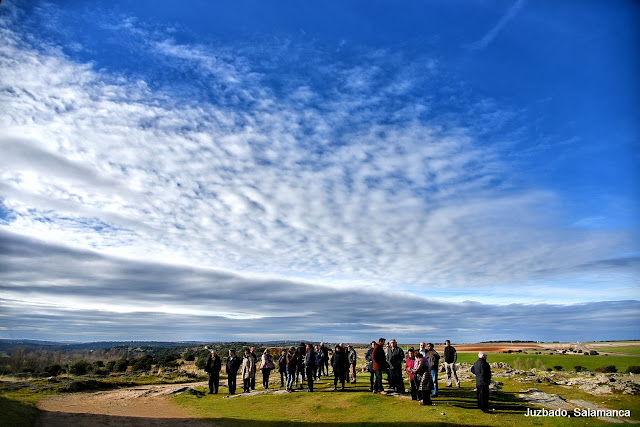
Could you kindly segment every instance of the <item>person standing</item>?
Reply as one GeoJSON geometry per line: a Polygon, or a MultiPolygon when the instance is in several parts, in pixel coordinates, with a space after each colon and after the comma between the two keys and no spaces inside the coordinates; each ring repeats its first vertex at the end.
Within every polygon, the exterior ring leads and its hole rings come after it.
{"type": "Polygon", "coordinates": [[[419,387],[419,395],[420,405],[432,405],[431,396],[431,392],[433,389],[433,382],[431,374],[430,376],[431,367],[427,358],[422,356],[418,351],[415,354],[416,359],[415,366],[411,371],[418,377],[420,378],[419,387]]]}
{"type": "Polygon", "coordinates": [[[242,364],[243,391],[245,393],[251,392],[251,386],[252,372],[255,371],[255,366],[254,359],[251,355],[250,350],[245,350],[243,359],[242,364]]]}
{"type": "Polygon", "coordinates": [[[488,413],[489,411],[489,388],[491,381],[491,370],[490,366],[487,362],[487,354],[481,351],[478,355],[478,359],[472,367],[471,371],[476,377],[476,384],[477,400],[478,406],[483,412],[488,413]]]}
{"type": "Polygon", "coordinates": [[[356,370],[357,358],[357,354],[353,346],[349,345],[348,348],[349,374],[350,373],[351,378],[350,379],[350,383],[356,384],[356,370]]]}
{"type": "Polygon", "coordinates": [[[217,354],[217,350],[211,350],[211,353],[206,363],[205,370],[209,376],[208,387],[209,385],[209,394],[217,394],[219,387],[219,376],[221,368],[221,362],[220,358],[217,354]]]}
{"type": "Polygon", "coordinates": [[[258,358],[255,352],[255,347],[251,347],[249,355],[252,359],[252,370],[250,373],[250,386],[251,390],[255,390],[255,381],[257,368],[258,358]]]}
{"type": "Polygon", "coordinates": [[[375,340],[370,343],[370,347],[365,355],[365,359],[368,363],[368,370],[370,374],[370,391],[373,392],[374,390],[374,381],[375,377],[374,373],[373,364],[372,353],[376,345],[376,344],[375,340]]]}
{"type": "Polygon", "coordinates": [[[345,391],[345,382],[349,366],[348,356],[342,346],[336,344],[331,360],[334,376],[334,391],[336,391],[338,382],[342,383],[341,384],[341,389],[345,391]]]}
{"type": "Polygon", "coordinates": [[[405,355],[403,350],[397,346],[397,341],[393,338],[390,342],[390,346],[387,355],[387,361],[389,365],[389,380],[391,388],[398,393],[404,393],[405,390],[402,372],[402,365],[405,360],[405,355]]]}
{"type": "Polygon", "coordinates": [[[417,375],[413,371],[417,364],[417,361],[415,357],[415,351],[412,346],[408,351],[409,356],[406,360],[406,365],[405,370],[408,375],[410,383],[410,388],[412,400],[418,400],[418,394],[419,384],[417,380],[417,375]]]}
{"type": "Polygon", "coordinates": [[[269,380],[270,372],[274,369],[275,365],[274,364],[274,360],[272,356],[269,348],[266,348],[263,353],[261,357],[261,362],[260,367],[263,377],[263,386],[264,390],[269,389],[269,380]]]}
{"type": "Polygon", "coordinates": [[[291,393],[293,388],[293,384],[295,379],[297,364],[297,354],[295,347],[291,346],[288,351],[286,355],[286,367],[287,383],[286,388],[287,392],[291,393]]]}
{"type": "MultiPolygon", "coordinates": [[[[426,357],[427,355],[426,343],[425,342],[421,342],[419,346],[419,351],[418,351],[422,357],[426,357]]],[[[416,356],[417,358],[417,355],[416,356]]]]}
{"type": "Polygon", "coordinates": [[[387,364],[384,347],[386,340],[385,338],[380,338],[378,342],[375,346],[372,352],[372,365],[374,372],[375,379],[374,388],[374,393],[378,393],[386,395],[383,388],[382,383],[382,374],[387,368],[387,364]]]}
{"type": "Polygon", "coordinates": [[[322,360],[323,364],[321,367],[321,375],[326,376],[330,375],[329,374],[329,349],[325,344],[324,342],[321,342],[320,347],[321,352],[322,350],[322,360]]]}
{"type": "Polygon", "coordinates": [[[236,388],[237,374],[239,369],[241,365],[241,361],[236,355],[234,350],[229,350],[229,356],[226,363],[226,369],[228,378],[228,382],[229,394],[235,394],[236,388]]]}
{"type": "Polygon", "coordinates": [[[456,368],[457,356],[457,352],[455,348],[451,344],[450,340],[446,340],[446,345],[444,349],[444,354],[445,366],[447,377],[447,387],[452,387],[454,377],[458,388],[460,386],[460,382],[458,378],[456,368]]]}
{"type": "Polygon", "coordinates": [[[433,384],[433,394],[432,392],[433,397],[438,397],[438,367],[440,356],[434,348],[434,343],[427,343],[427,358],[429,362],[430,370],[431,375],[433,384]]]}
{"type": "Polygon", "coordinates": [[[314,371],[314,375],[317,380],[321,379],[320,378],[320,371],[323,361],[322,357],[322,353],[319,345],[315,345],[314,350],[315,355],[316,359],[316,365],[314,371]]]}
{"type": "Polygon", "coordinates": [[[301,342],[298,347],[297,352],[297,360],[296,383],[296,387],[298,387],[298,381],[299,377],[301,378],[300,385],[300,389],[304,388],[305,377],[306,375],[304,365],[305,358],[306,352],[306,346],[304,342],[301,342]]]}
{"type": "Polygon", "coordinates": [[[278,361],[278,366],[281,382],[281,387],[285,387],[286,373],[286,365],[287,367],[286,359],[287,351],[286,349],[282,349],[278,361]]]}
{"type": "Polygon", "coordinates": [[[316,365],[316,356],[313,345],[309,343],[306,346],[306,352],[304,360],[304,364],[305,368],[308,387],[308,392],[313,392],[314,382],[314,373],[316,365]]]}

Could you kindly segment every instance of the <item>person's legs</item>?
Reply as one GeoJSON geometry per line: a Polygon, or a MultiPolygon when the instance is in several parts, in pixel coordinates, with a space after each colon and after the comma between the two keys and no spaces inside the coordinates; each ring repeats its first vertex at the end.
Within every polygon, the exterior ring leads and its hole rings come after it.
{"type": "Polygon", "coordinates": [[[431,370],[431,374],[433,382],[433,386],[434,388],[432,394],[435,397],[437,397],[438,393],[438,387],[437,382],[438,378],[438,374],[437,370],[431,370]]]}
{"type": "Polygon", "coordinates": [[[412,380],[410,380],[410,387],[412,400],[417,400],[417,391],[418,385],[415,378],[412,380]]]}
{"type": "Polygon", "coordinates": [[[445,363],[445,367],[447,378],[447,387],[451,387],[452,385],[452,364],[450,363],[445,363]]]}
{"type": "Polygon", "coordinates": [[[229,375],[228,380],[229,393],[232,394],[234,394],[236,390],[236,375],[229,375]]]}
{"type": "Polygon", "coordinates": [[[477,387],[478,391],[478,404],[480,409],[484,412],[489,412],[489,386],[487,385],[483,385],[485,386],[481,386],[477,387]]]}
{"type": "Polygon", "coordinates": [[[294,377],[296,372],[288,367],[286,369],[286,379],[287,377],[286,389],[290,391],[293,387],[294,377]]]}
{"type": "Polygon", "coordinates": [[[314,379],[313,368],[308,368],[307,370],[307,374],[308,390],[312,392],[313,391],[314,383],[314,379]]]}
{"type": "Polygon", "coordinates": [[[453,375],[455,379],[458,388],[459,386],[460,388],[460,381],[457,375],[456,364],[454,363],[452,363],[452,369],[453,375]]]}
{"type": "Polygon", "coordinates": [[[374,372],[375,378],[374,391],[380,391],[378,392],[384,391],[382,384],[382,371],[380,370],[375,370],[374,372]]]}
{"type": "Polygon", "coordinates": [[[209,394],[213,394],[213,383],[214,377],[213,379],[213,374],[210,374],[209,377],[208,385],[209,389],[209,394]]]}
{"type": "Polygon", "coordinates": [[[219,387],[219,372],[215,372],[215,373],[211,375],[212,379],[213,379],[212,383],[213,387],[213,393],[216,394],[218,393],[219,387]]]}

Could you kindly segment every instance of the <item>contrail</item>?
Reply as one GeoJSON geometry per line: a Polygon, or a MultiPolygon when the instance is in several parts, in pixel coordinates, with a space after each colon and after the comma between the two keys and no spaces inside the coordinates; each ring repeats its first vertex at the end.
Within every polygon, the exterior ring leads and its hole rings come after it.
{"type": "Polygon", "coordinates": [[[524,0],[517,0],[501,18],[496,25],[492,28],[478,41],[472,44],[471,47],[472,49],[481,50],[487,47],[495,38],[507,22],[513,18],[522,7],[524,4],[524,0]]]}

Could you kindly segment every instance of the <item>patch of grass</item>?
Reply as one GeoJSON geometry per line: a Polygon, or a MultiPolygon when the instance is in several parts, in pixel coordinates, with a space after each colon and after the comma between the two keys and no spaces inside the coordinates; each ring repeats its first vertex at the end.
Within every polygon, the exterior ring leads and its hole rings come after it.
{"type": "MultiPolygon", "coordinates": [[[[434,399],[435,406],[420,406],[410,399],[379,395],[368,392],[368,375],[361,375],[357,385],[347,385],[346,392],[332,392],[333,382],[323,379],[316,386],[317,391],[313,393],[299,392],[288,394],[249,395],[229,399],[225,397],[226,389],[221,389],[220,394],[201,397],[185,394],[174,397],[175,402],[190,413],[216,425],[235,426],[250,424],[265,425],[321,424],[325,426],[342,425],[352,426],[367,425],[439,425],[500,426],[504,425],[545,426],[585,426],[584,419],[570,418],[554,419],[525,417],[527,404],[518,396],[519,392],[530,387],[515,380],[498,378],[506,385],[500,392],[491,396],[490,407],[496,410],[491,414],[484,414],[477,409],[476,396],[472,383],[463,383],[462,389],[441,387],[440,397],[434,399]]],[[[563,396],[569,392],[577,398],[601,404],[601,399],[592,396],[585,392],[565,389],[558,386],[551,388],[543,384],[536,384],[537,389],[544,387],[563,396]]],[[[629,409],[640,406],[638,396],[616,396],[620,401],[614,404],[603,405],[614,409],[629,409]]],[[[604,425],[608,424],[595,419],[589,419],[589,425],[604,425]]],[[[636,410],[633,417],[640,419],[636,410]]]]}
{"type": "Polygon", "coordinates": [[[57,393],[50,391],[35,391],[28,389],[10,390],[0,390],[0,425],[16,427],[25,426],[30,426],[35,425],[38,415],[38,410],[36,406],[39,400],[48,395],[57,393]]]}

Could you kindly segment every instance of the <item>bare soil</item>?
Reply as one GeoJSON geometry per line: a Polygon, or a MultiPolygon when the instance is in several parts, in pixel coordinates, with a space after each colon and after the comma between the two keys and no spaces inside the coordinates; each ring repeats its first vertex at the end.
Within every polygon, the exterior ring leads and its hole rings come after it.
{"type": "MultiPolygon", "coordinates": [[[[185,384],[172,384],[168,385],[157,385],[139,386],[114,390],[96,392],[63,394],[44,398],[37,406],[41,411],[38,425],[42,426],[65,427],[69,426],[86,427],[99,425],[104,426],[152,426],[157,427],[181,425],[191,427],[209,426],[209,424],[195,418],[191,418],[189,413],[174,405],[170,396],[178,390],[185,387],[185,384]]],[[[206,383],[194,383],[187,386],[206,386],[206,383]]]]}

